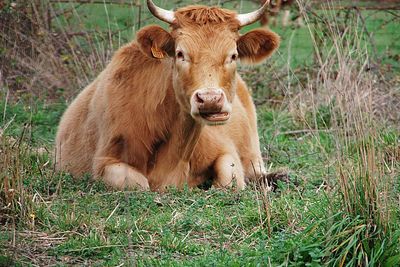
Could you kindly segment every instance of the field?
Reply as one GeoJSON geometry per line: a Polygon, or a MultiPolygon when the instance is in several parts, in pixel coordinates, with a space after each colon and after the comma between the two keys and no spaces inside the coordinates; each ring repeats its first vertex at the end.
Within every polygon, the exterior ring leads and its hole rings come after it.
{"type": "MultiPolygon", "coordinates": [[[[263,184],[251,184],[243,191],[228,189],[171,189],[165,193],[133,191],[111,191],[100,182],[93,182],[88,175],[77,181],[67,174],[54,172],[52,149],[58,122],[63,112],[76,94],[98,74],[118,47],[132,39],[140,26],[155,22],[144,8],[139,19],[136,6],[93,4],[53,4],[51,12],[64,14],[53,18],[52,27],[30,32],[22,26],[15,31],[0,24],[0,155],[0,266],[293,266],[400,266],[400,67],[399,12],[395,10],[309,10],[303,1],[298,1],[304,17],[304,26],[271,26],[282,38],[282,44],[277,53],[265,63],[255,67],[241,66],[239,71],[252,89],[257,108],[260,140],[265,163],[272,177],[284,177],[270,187],[263,184]]],[[[13,8],[0,6],[0,16],[10,14],[15,17],[13,8]]],[[[248,1],[243,1],[242,11],[248,11],[256,6],[248,1]]],[[[216,4],[221,1],[200,1],[204,4],[216,4]]],[[[172,1],[155,1],[164,6],[172,1]]]]}

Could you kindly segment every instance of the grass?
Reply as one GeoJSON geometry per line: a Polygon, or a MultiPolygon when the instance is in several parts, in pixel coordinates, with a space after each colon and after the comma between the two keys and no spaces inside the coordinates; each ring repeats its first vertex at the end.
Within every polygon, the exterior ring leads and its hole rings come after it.
{"type": "Polygon", "coordinates": [[[47,145],[53,143],[56,130],[56,126],[62,114],[66,107],[66,103],[61,101],[59,102],[46,104],[41,102],[39,103],[22,101],[19,103],[12,103],[11,105],[5,101],[0,101],[0,110],[3,111],[3,117],[2,119],[3,125],[7,123],[9,126],[6,133],[11,136],[22,136],[24,129],[28,129],[30,131],[23,133],[29,135],[29,137],[35,145],[45,144],[47,145]],[[23,125],[26,127],[21,127],[23,125]]]}
{"type": "MultiPolygon", "coordinates": [[[[251,69],[244,67],[239,70],[254,91],[259,121],[259,130],[263,156],[269,170],[289,173],[289,183],[279,182],[276,191],[269,191],[265,186],[252,184],[244,191],[187,189],[180,191],[172,189],[164,194],[134,191],[120,192],[108,190],[103,184],[84,177],[80,180],[73,180],[70,175],[54,172],[51,151],[58,121],[75,89],[65,87],[63,91],[37,99],[31,92],[9,96],[7,89],[0,92],[0,266],[61,266],[78,265],[101,266],[210,266],[257,266],[398,266],[400,262],[400,202],[400,132],[394,116],[398,107],[394,104],[399,94],[395,77],[398,64],[388,56],[400,50],[391,35],[396,27],[396,23],[390,23],[381,28],[378,18],[384,19],[384,13],[364,13],[369,33],[373,33],[380,54],[375,56],[358,16],[352,13],[344,35],[335,27],[319,22],[311,14],[304,29],[277,29],[283,38],[281,49],[268,63],[251,69]],[[379,70],[365,71],[365,63],[383,61],[379,70]],[[311,60],[315,48],[320,49],[320,61],[311,60]],[[318,38],[323,32],[325,41],[317,44],[318,38]],[[381,76],[387,65],[391,67],[381,76]]],[[[93,29],[94,21],[100,21],[98,30],[117,29],[130,22],[129,11],[118,6],[108,8],[109,22],[98,19],[105,17],[103,4],[89,12],[90,6],[77,9],[81,15],[59,23],[93,29]]],[[[65,50],[82,53],[63,64],[71,68],[83,61],[78,69],[94,73],[107,59],[107,44],[96,52],[95,60],[90,53],[87,61],[104,59],[91,69],[84,56],[85,49],[65,50]]],[[[321,11],[321,15],[334,25],[343,25],[343,16],[321,11]]],[[[107,42],[107,38],[96,37],[100,45],[107,42]]],[[[81,73],[84,82],[92,74],[81,73]]]]}
{"type": "MultiPolygon", "coordinates": [[[[16,208],[21,214],[9,213],[9,217],[0,234],[3,246],[4,261],[13,261],[16,265],[35,264],[87,264],[95,266],[114,266],[124,263],[128,265],[134,262],[138,265],[172,265],[176,266],[229,264],[234,266],[275,264],[302,266],[307,263],[315,266],[327,264],[337,265],[340,254],[336,251],[343,249],[341,253],[357,253],[357,245],[362,244],[373,226],[368,224],[360,217],[349,215],[336,204],[341,202],[335,193],[338,189],[334,159],[335,137],[332,132],[290,134],[300,126],[289,114],[266,108],[260,110],[260,129],[265,153],[274,169],[285,168],[290,171],[291,184],[280,183],[276,192],[268,192],[269,212],[265,212],[262,192],[253,185],[243,192],[236,193],[228,190],[199,190],[170,191],[162,195],[150,192],[110,192],[100,183],[91,182],[88,178],[75,182],[68,174],[54,174],[47,155],[38,155],[33,148],[21,152],[19,157],[26,203],[18,203],[16,208]]],[[[383,242],[368,245],[370,250],[377,250],[377,262],[391,261],[399,262],[399,258],[393,258],[399,252],[395,236],[377,232],[376,235],[383,235],[383,242]]],[[[379,134],[384,147],[398,146],[399,132],[388,129],[379,134]]],[[[400,218],[399,211],[397,207],[390,222],[391,231],[396,232],[400,230],[394,222],[400,218]]],[[[358,258],[355,254],[347,264],[355,266],[358,258]]],[[[400,176],[395,175],[395,184],[399,193],[400,176]]],[[[15,122],[22,120],[24,113],[16,113],[15,122]]],[[[36,144],[34,136],[23,143],[36,144]]],[[[17,103],[15,110],[25,106],[17,103]]],[[[38,111],[43,104],[38,103],[38,111]]],[[[354,157],[358,153],[349,153],[354,157]]]]}

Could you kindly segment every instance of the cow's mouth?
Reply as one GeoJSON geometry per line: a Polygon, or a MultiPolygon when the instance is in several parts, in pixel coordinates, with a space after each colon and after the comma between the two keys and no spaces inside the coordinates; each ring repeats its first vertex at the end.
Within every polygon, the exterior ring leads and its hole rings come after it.
{"type": "Polygon", "coordinates": [[[200,116],[204,119],[211,122],[223,122],[227,121],[230,117],[230,113],[228,112],[221,112],[211,113],[199,112],[200,116]]]}

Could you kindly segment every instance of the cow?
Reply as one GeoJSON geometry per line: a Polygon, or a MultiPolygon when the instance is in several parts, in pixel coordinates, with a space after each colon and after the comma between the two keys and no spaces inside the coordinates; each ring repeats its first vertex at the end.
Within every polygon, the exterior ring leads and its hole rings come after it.
{"type": "Polygon", "coordinates": [[[95,179],[101,179],[110,186],[119,189],[136,187],[156,190],[170,184],[182,184],[182,178],[190,173],[191,177],[186,183],[197,185],[212,174],[216,175],[220,184],[230,183],[228,169],[236,166],[236,173],[243,181],[246,174],[251,179],[252,173],[259,174],[264,172],[259,146],[255,108],[246,86],[236,71],[238,60],[252,64],[261,62],[272,54],[279,45],[279,37],[268,29],[256,29],[240,36],[239,28],[257,21],[267,7],[267,2],[258,10],[243,15],[218,7],[190,6],[173,11],[164,10],[148,0],[147,5],[154,16],[170,24],[170,31],[154,25],[145,27],[138,32],[135,40],[116,51],[111,61],[98,77],[81,92],[66,110],[61,119],[56,138],[56,169],[70,173],[74,176],[80,176],[84,173],[91,173],[95,179]],[[163,178],[163,173],[168,173],[167,178],[163,178]]]}

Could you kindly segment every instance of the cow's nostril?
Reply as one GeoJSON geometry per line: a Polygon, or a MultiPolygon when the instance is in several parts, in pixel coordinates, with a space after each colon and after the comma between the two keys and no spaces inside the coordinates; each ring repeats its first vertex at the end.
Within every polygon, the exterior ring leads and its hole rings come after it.
{"type": "Polygon", "coordinates": [[[204,100],[201,93],[197,92],[199,93],[196,93],[195,98],[196,102],[201,104],[204,103],[204,100]]]}

